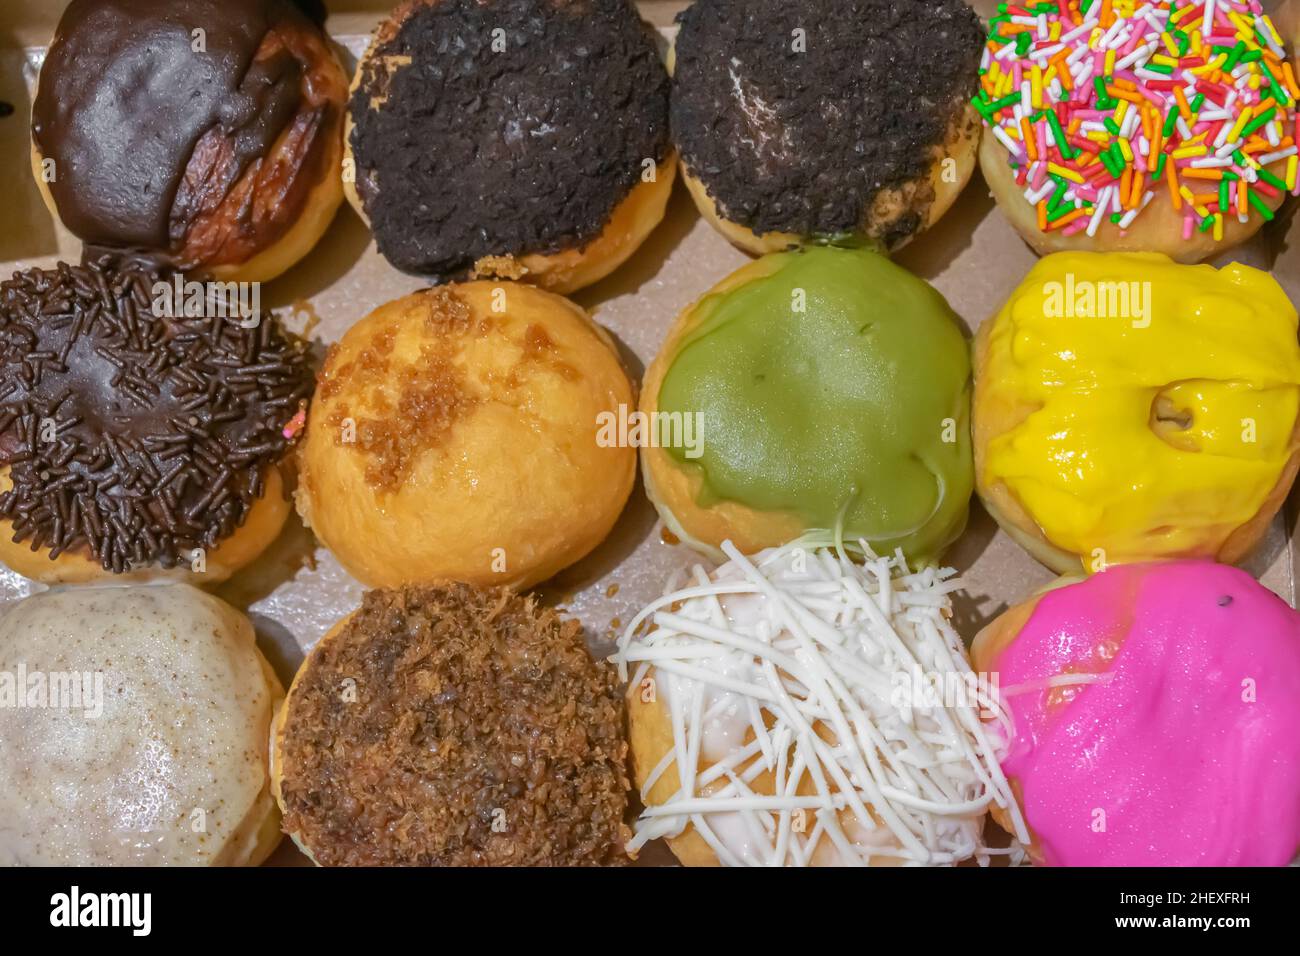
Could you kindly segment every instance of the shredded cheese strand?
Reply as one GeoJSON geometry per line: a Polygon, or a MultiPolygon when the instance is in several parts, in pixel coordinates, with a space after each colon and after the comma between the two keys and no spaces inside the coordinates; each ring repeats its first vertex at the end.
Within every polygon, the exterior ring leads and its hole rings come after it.
{"type": "Polygon", "coordinates": [[[688,586],[664,595],[637,614],[620,638],[614,658],[625,678],[634,663],[638,683],[654,668],[658,698],[671,718],[672,748],[656,765],[642,789],[642,799],[673,768],[679,787],[668,800],[648,807],[636,824],[631,848],[693,828],[725,865],[891,864],[950,865],[973,857],[986,866],[991,857],[1018,852],[987,848],[982,837],[984,815],[992,805],[1007,810],[1021,844],[1030,838],[999,760],[1012,721],[997,692],[986,690],[970,667],[961,639],[950,624],[950,595],[962,586],[951,569],[910,570],[902,554],[878,558],[863,541],[852,556],[842,542],[828,536],[806,539],[747,558],[728,542],[721,548],[730,561],[712,574],[694,567],[688,586]],[[943,686],[979,687],[959,699],[899,699],[900,688],[920,688],[929,679],[943,686]]]}

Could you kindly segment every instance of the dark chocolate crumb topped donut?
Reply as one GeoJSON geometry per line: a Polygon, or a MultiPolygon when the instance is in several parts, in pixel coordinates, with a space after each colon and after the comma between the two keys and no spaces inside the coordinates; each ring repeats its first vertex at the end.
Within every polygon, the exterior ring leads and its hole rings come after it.
{"type": "MultiPolygon", "coordinates": [[[[724,217],[759,234],[776,233],[832,238],[860,231],[879,192],[923,178],[977,83],[983,32],[977,16],[963,0],[698,0],[680,16],[672,97],[672,132],[686,168],[702,183],[724,217]]],[[[924,216],[915,209],[877,238],[889,249],[918,230],[924,216]]]]}
{"type": "Polygon", "coordinates": [[[313,390],[304,347],[286,337],[271,318],[179,317],[153,314],[160,282],[172,280],[152,270],[106,260],[86,265],[22,271],[0,285],[0,468],[7,469],[12,487],[0,495],[0,516],[12,523],[15,542],[30,541],[32,550],[47,549],[52,560],[65,552],[85,553],[113,573],[190,561],[193,548],[211,549],[240,526],[263,491],[266,472],[283,458],[290,444],[284,430],[313,390]]]}
{"type": "Polygon", "coordinates": [[[460,585],[369,591],[357,613],[309,657],[291,692],[279,741],[279,784],[285,831],[296,835],[321,865],[606,865],[624,862],[626,792],[624,708],[612,667],[592,661],[578,623],[503,589],[484,590],[460,585]]]}
{"type": "Polygon", "coordinates": [[[640,181],[647,160],[662,161],[669,153],[667,76],[651,34],[628,0],[417,0],[399,9],[364,62],[351,105],[357,186],[382,254],[398,269],[436,279],[456,279],[485,257],[554,253],[582,248],[598,237],[615,209],[640,181]]]}

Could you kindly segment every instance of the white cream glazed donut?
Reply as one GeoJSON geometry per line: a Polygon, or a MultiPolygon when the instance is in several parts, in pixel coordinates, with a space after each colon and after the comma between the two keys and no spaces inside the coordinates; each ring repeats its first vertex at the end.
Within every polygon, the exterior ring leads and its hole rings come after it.
{"type": "Polygon", "coordinates": [[[630,621],[614,657],[627,680],[633,770],[644,805],[629,851],[664,837],[681,862],[690,865],[950,865],[972,858],[985,865],[998,853],[1020,858],[1020,847],[993,849],[983,842],[984,819],[992,806],[1009,815],[1021,840],[1029,839],[1007,780],[999,768],[1000,724],[1009,720],[993,688],[972,672],[960,637],[951,625],[950,594],[962,588],[952,569],[911,571],[902,555],[877,558],[862,544],[860,561],[828,539],[804,539],[748,558],[725,542],[726,564],[710,575],[697,565],[693,585],[665,594],[630,621]]]}
{"type": "Polygon", "coordinates": [[[267,762],[272,715],[284,696],[281,685],[257,647],[251,621],[220,599],[187,585],[79,587],[36,594],[8,607],[0,619],[0,866],[203,866],[258,865],[279,843],[279,815],[271,795],[267,762]]]}

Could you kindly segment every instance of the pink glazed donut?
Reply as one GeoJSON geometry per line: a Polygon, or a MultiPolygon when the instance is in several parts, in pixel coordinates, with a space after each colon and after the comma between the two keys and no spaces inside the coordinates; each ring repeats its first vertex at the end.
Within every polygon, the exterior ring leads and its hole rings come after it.
{"type": "Polygon", "coordinates": [[[1007,611],[979,633],[971,652],[976,671],[995,675],[1009,720],[1000,724],[1005,750],[1001,765],[1016,792],[1032,841],[1027,850],[1035,863],[1070,866],[1276,866],[1292,862],[1300,845],[1300,614],[1241,570],[1207,561],[1124,565],[1049,591],[1007,611]]]}

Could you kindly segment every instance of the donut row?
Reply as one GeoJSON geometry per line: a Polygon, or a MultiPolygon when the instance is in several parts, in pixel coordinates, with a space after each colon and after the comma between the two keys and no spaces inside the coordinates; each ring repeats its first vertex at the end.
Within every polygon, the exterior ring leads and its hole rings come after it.
{"type": "Polygon", "coordinates": [[[1300,615],[1240,569],[1273,524],[1300,468],[1300,318],[1274,278],[1244,265],[1192,265],[1254,233],[1296,189],[1297,78],[1280,30],[1255,0],[1070,0],[998,7],[986,30],[962,0],[698,1],[682,15],[665,71],[650,32],[625,0],[417,0],[378,27],[350,89],[320,22],[288,0],[72,0],[47,57],[33,111],[33,169],[52,209],[87,246],[82,264],[21,271],[0,286],[0,562],[53,590],[19,601],[0,618],[0,863],[262,863],[285,832],[318,865],[617,865],[662,839],[685,865],[1285,865],[1300,847],[1300,615]],[[435,282],[358,320],[320,362],[274,318],[162,307],[169,283],[272,279],[310,251],[346,195],[392,265],[435,282]],[[706,220],[755,258],[679,315],[638,386],[609,334],[563,294],[597,281],[630,257],[661,219],[678,170],[706,220]],[[294,511],[368,593],[307,655],[286,693],[243,614],[200,589],[229,579],[267,550],[294,511]],[[528,592],[604,542],[634,491],[638,470],[667,536],[703,559],[626,625],[608,662],[592,659],[581,626],[528,592]],[[970,343],[942,294],[886,257],[939,219],[970,179],[977,159],[1008,217],[1044,257],[970,343]],[[973,493],[1008,534],[1062,579],[967,634],[961,577],[942,558],[966,528],[973,493]]]}
{"type": "Polygon", "coordinates": [[[534,0],[420,0],[403,4],[378,28],[349,85],[322,27],[290,0],[73,1],[63,16],[42,70],[32,116],[32,170],[52,212],[90,248],[148,255],[161,264],[221,280],[269,281],[299,262],[320,239],[345,195],[394,267],[432,280],[523,279],[563,295],[594,283],[626,261],[662,219],[678,167],[703,216],[739,247],[758,255],[810,241],[863,244],[892,252],[938,221],[965,187],[977,165],[1013,225],[1036,251],[1154,251],[1194,263],[1250,238],[1297,189],[1300,81],[1280,30],[1256,0],[1057,0],[1021,5],[1000,2],[986,29],[963,0],[801,0],[699,0],[681,15],[664,70],[652,33],[626,0],[554,5],[539,13],[534,0]]]}

